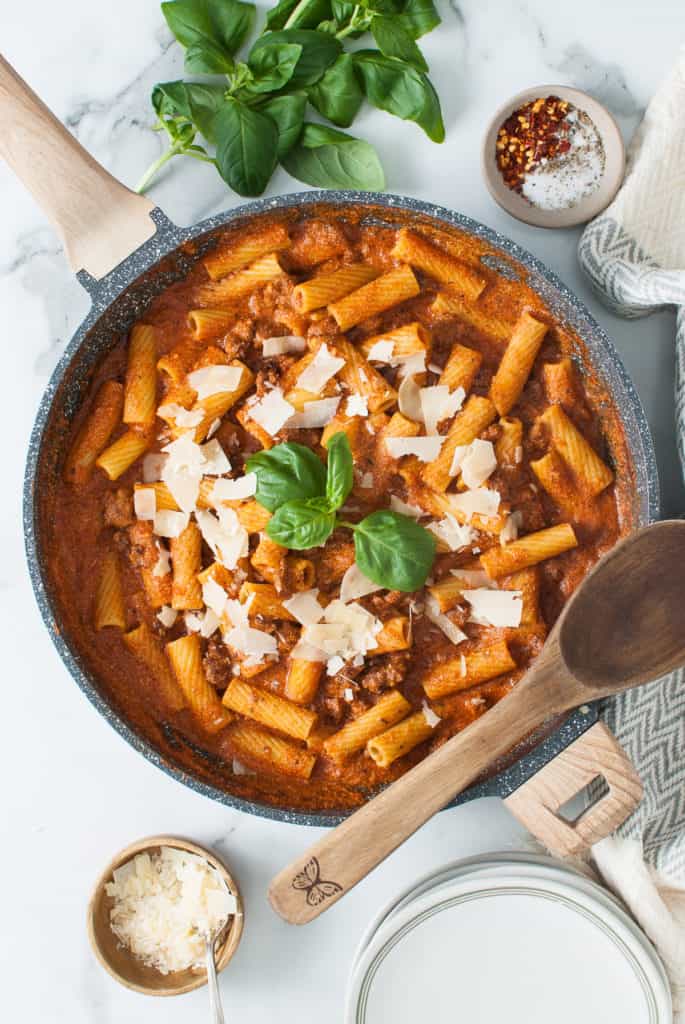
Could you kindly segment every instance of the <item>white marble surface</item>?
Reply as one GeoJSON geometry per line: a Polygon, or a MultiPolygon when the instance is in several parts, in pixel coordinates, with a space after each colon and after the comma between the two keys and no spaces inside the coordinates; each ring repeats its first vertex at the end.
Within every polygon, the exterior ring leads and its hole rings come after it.
{"type": "MultiPolygon", "coordinates": [[[[290,929],[271,914],[263,895],[271,874],[315,837],[315,830],[278,825],[230,811],[180,787],[133,752],[94,712],[64,670],[38,618],[24,565],[20,501],[25,449],[38,400],[61,350],[87,310],[87,298],[69,272],[54,234],[21,185],[0,165],[0,302],[6,357],[4,400],[0,407],[4,454],[1,529],[0,602],[6,647],[2,708],[4,725],[0,754],[3,790],[0,860],[4,869],[0,959],[5,1019],[100,1024],[205,1020],[204,992],[171,1001],[146,1000],[117,986],[93,961],[86,942],[84,916],[90,884],[113,850],[145,833],[171,831],[216,844],[235,868],[246,897],[247,925],[243,945],[221,982],[229,1020],[257,1024],[275,1019],[303,1022],[339,1018],[350,956],[364,925],[381,901],[427,869],[471,852],[526,845],[527,837],[496,801],[483,801],[441,815],[332,912],[304,930],[290,929]]],[[[577,231],[545,232],[514,222],[492,204],[479,175],[479,141],[490,112],[513,92],[535,83],[561,82],[587,89],[611,106],[628,136],[684,35],[685,17],[680,0],[580,0],[562,5],[543,0],[466,0],[451,5],[439,0],[445,24],[423,42],[444,107],[448,141],[440,148],[429,143],[416,127],[366,108],[354,130],[376,143],[386,168],[389,189],[454,207],[503,231],[536,253],[581,295],[617,343],[641,395],[657,444],[665,513],[685,512],[672,434],[673,321],[669,313],[629,324],[605,313],[580,279],[574,257],[577,231]]],[[[180,75],[182,58],[164,26],[156,0],[119,0],[115,3],[37,0],[32,5],[2,4],[2,49],[8,58],[99,160],[130,185],[159,151],[160,140],[149,131],[151,85],[180,75]]],[[[173,219],[185,225],[236,203],[210,168],[189,161],[172,165],[151,194],[173,219]]],[[[300,188],[281,170],[272,181],[270,194],[300,188]]]]}

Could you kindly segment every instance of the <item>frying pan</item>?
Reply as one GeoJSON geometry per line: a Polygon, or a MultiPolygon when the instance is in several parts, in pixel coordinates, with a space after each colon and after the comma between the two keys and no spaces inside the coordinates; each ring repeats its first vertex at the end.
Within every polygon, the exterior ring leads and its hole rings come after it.
{"type": "MultiPolygon", "coordinates": [[[[159,208],[122,186],[91,158],[0,56],[0,153],[24,182],[62,236],[67,259],[91,298],[91,309],[64,352],[41,401],[30,442],[25,475],[24,524],[28,564],[38,606],[55,645],[71,675],[95,707],[129,744],[176,779],[219,802],[274,819],[314,825],[336,824],[346,814],[286,809],[242,798],[229,791],[230,776],[199,750],[180,750],[183,739],[160,730],[131,725],[110,698],[89,665],[87,655],[64,628],[64,616],[55,595],[45,554],[50,532],[50,501],[63,457],[69,426],[83,399],[99,361],[166,286],[184,276],[206,249],[219,229],[279,212],[330,209],[339,216],[347,208],[364,204],[371,220],[394,224],[410,222],[466,231],[487,244],[486,264],[504,275],[523,275],[557,317],[579,340],[576,358],[589,364],[600,397],[597,411],[617,409],[628,455],[631,499],[622,516],[628,529],[659,518],[658,482],[653,445],[640,401],[614,346],[583,304],[537,259],[510,240],[463,215],[414,199],[375,193],[310,191],[254,201],[185,229],[173,225],[159,208]]],[[[597,708],[584,708],[548,725],[514,752],[492,774],[459,796],[457,803],[484,795],[509,796],[597,721],[597,708]]]]}

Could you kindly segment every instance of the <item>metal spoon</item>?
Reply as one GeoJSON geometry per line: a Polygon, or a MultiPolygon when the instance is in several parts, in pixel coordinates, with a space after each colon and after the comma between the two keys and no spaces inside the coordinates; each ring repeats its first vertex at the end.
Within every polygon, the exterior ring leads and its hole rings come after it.
{"type": "Polygon", "coordinates": [[[216,941],[220,933],[216,933],[206,938],[205,957],[210,1006],[210,1018],[211,1024],[225,1024],[224,1016],[220,997],[216,967],[214,949],[216,941]]]}

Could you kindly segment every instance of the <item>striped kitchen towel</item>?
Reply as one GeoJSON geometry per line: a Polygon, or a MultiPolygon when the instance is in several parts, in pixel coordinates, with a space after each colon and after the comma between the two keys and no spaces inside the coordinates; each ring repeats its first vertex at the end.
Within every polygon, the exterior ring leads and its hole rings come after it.
{"type": "MultiPolygon", "coordinates": [[[[675,394],[677,443],[682,465],[685,469],[685,48],[675,69],[653,98],[629,148],[625,182],[612,204],[584,230],[579,247],[580,264],[604,303],[621,316],[638,317],[669,306],[677,309],[675,394]]],[[[672,982],[676,1021],[685,1024],[685,673],[681,670],[653,683],[609,701],[603,709],[604,719],[627,751],[641,775],[645,792],[641,805],[616,834],[594,847],[594,859],[607,884],[617,891],[660,952],[672,982]]]]}

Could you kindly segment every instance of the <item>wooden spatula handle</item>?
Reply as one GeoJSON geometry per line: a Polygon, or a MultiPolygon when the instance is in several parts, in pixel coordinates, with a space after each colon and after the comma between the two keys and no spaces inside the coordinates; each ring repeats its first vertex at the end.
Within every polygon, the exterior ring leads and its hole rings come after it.
{"type": "Polygon", "coordinates": [[[91,157],[4,59],[0,55],[0,153],[34,197],[61,235],[69,263],[74,271],[85,270],[98,280],[155,233],[156,228],[149,215],[153,207],[149,200],[132,192],[115,179],[91,157]]]}
{"type": "Polygon", "coordinates": [[[332,905],[471,782],[494,760],[503,754],[552,712],[547,695],[539,693],[533,679],[527,680],[464,731],[454,737],[323,838],[273,879],[269,892],[269,899],[274,909],[286,920],[295,924],[307,923],[332,905]]]}

